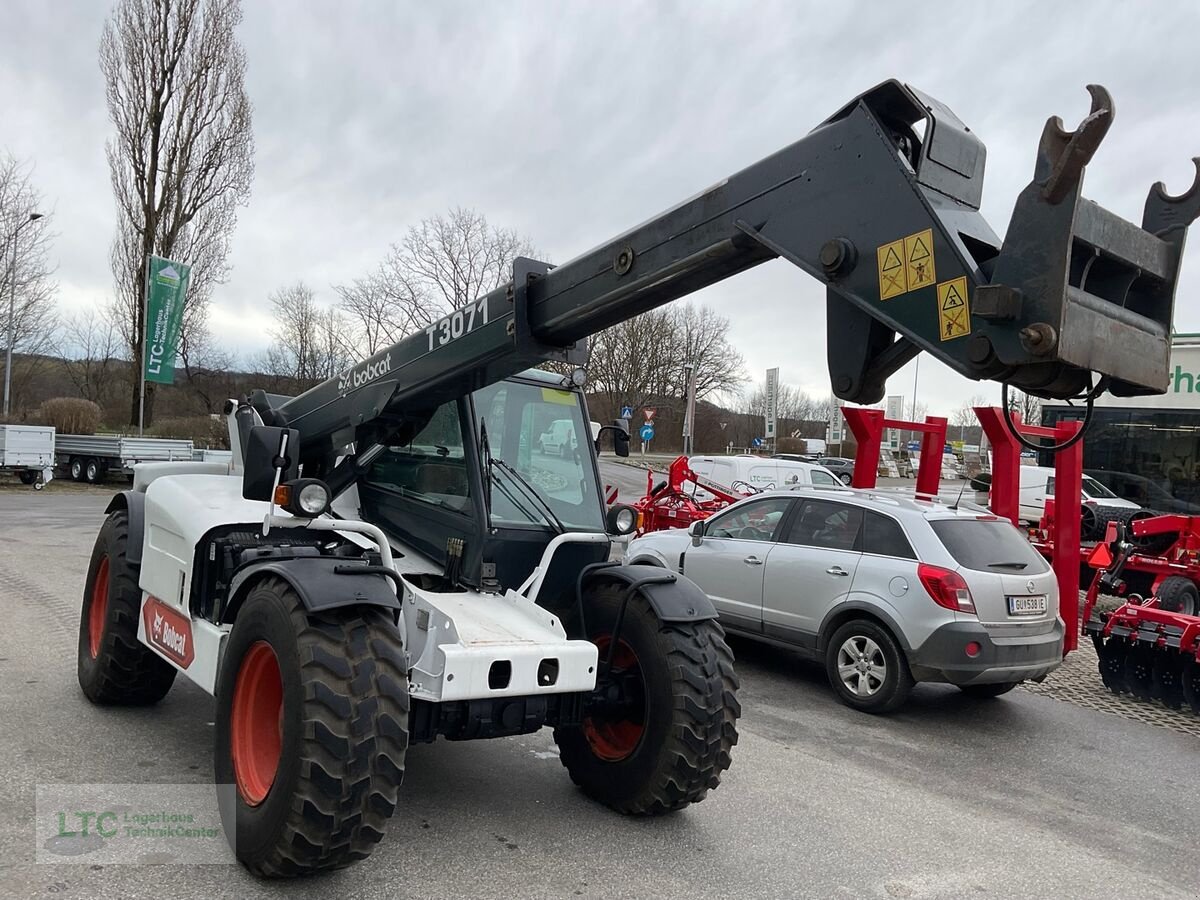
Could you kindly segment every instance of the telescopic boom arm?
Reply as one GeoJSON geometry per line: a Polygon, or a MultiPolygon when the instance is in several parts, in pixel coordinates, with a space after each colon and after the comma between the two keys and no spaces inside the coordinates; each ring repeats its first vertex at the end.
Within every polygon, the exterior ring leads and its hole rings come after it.
{"type": "Polygon", "coordinates": [[[1126,396],[1165,392],[1175,287],[1187,228],[1200,212],[1200,162],[1196,183],[1182,196],[1170,197],[1159,183],[1151,187],[1140,228],[1080,196],[1083,171],[1112,121],[1112,103],[1105,89],[1091,85],[1092,110],[1075,132],[1066,132],[1057,116],[1048,121],[1039,146],[1033,180],[1020,195],[1003,244],[979,214],[985,157],[983,144],[945,105],[894,80],[862,94],[796,143],[568,263],[556,267],[523,258],[514,261],[513,281],[305,393],[278,404],[260,392],[250,400],[266,423],[298,428],[305,459],[324,458],[358,438],[382,436],[400,420],[550,359],[563,359],[589,335],[769,260],[784,258],[827,285],[828,360],[833,393],[849,402],[872,403],[882,399],[886,378],[923,349],[968,378],[1002,381],[1039,396],[1066,399],[1095,388],[1126,396]]]}

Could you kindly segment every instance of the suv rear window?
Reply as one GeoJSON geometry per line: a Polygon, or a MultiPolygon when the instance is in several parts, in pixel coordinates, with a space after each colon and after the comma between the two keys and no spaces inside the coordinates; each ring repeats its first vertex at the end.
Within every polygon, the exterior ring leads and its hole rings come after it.
{"type": "Polygon", "coordinates": [[[968,569],[997,573],[1041,574],[1049,570],[1046,562],[1032,547],[1022,534],[1008,520],[956,518],[933,520],[930,524],[935,534],[957,562],[968,569]]]}

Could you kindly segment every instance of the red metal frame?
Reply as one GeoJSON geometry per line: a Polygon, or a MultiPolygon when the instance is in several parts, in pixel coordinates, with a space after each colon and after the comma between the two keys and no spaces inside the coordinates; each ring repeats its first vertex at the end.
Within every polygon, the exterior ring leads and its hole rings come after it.
{"type": "Polygon", "coordinates": [[[731,504],[748,496],[735,492],[732,487],[724,486],[698,476],[690,467],[687,456],[679,456],[668,467],[666,484],[655,492],[654,487],[655,476],[653,472],[647,472],[647,490],[645,495],[633,504],[639,513],[638,536],[651,532],[673,528],[685,528],[695,521],[706,519],[731,504]],[[689,481],[713,495],[714,499],[701,501],[683,488],[689,481]]]}
{"type": "MultiPolygon", "coordinates": [[[[1006,411],[998,407],[975,407],[975,412],[992,447],[993,456],[990,507],[995,514],[1009,519],[1019,527],[1020,455],[1022,447],[1003,421],[1006,411]]],[[[1078,630],[1081,550],[1081,534],[1080,515],[1053,515],[1052,537],[1054,548],[1052,563],[1060,589],[1060,611],[1065,623],[1064,655],[1078,648],[1078,630]]],[[[1083,441],[1077,441],[1070,447],[1055,454],[1055,481],[1054,508],[1058,510],[1080,507],[1082,494],[1082,463],[1083,441]]],[[[1013,425],[1022,436],[1051,439],[1057,444],[1065,443],[1076,435],[1083,423],[1076,421],[1060,421],[1052,428],[1021,423],[1019,412],[1011,412],[1013,425]]]]}
{"type": "Polygon", "coordinates": [[[939,488],[948,421],[945,417],[927,417],[924,423],[887,419],[881,410],[858,407],[842,407],[842,413],[858,445],[852,479],[852,487],[869,489],[876,487],[883,432],[888,428],[922,432],[921,457],[916,480],[917,495],[936,496],[939,488]]]}

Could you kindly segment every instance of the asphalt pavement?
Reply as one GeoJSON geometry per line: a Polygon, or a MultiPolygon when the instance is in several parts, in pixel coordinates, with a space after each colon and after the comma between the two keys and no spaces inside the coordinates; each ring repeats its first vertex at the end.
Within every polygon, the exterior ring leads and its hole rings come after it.
{"type": "Polygon", "coordinates": [[[288,884],[256,881],[236,866],[97,865],[80,856],[54,864],[37,863],[33,818],[35,785],[67,782],[199,784],[212,779],[212,700],[182,678],[158,707],[141,710],[101,709],[86,703],[75,680],[75,646],[85,566],[108,493],[51,487],[43,492],[0,490],[0,897],[605,897],[1018,898],[1197,897],[1200,893],[1195,837],[1200,831],[1200,748],[1195,737],[1020,691],[994,701],[973,701],[952,688],[920,685],[902,713],[884,718],[864,716],[835,703],[819,669],[782,650],[735,641],[743,714],[732,768],[707,800],[667,819],[626,819],[592,803],[574,789],[558,761],[549,733],[487,742],[413,746],[400,802],[387,837],[369,860],[337,873],[288,884]]]}

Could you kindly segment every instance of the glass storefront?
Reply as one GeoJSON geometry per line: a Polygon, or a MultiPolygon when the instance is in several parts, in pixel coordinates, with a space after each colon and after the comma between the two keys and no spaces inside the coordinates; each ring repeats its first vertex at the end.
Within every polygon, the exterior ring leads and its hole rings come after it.
{"type": "MultiPolygon", "coordinates": [[[[1097,407],[1084,439],[1084,470],[1119,496],[1152,510],[1200,515],[1200,410],[1097,407]]],[[[1083,419],[1082,408],[1048,407],[1043,409],[1042,424],[1051,426],[1062,419],[1083,419]]],[[[1053,466],[1053,458],[1043,453],[1039,465],[1053,466]]]]}

